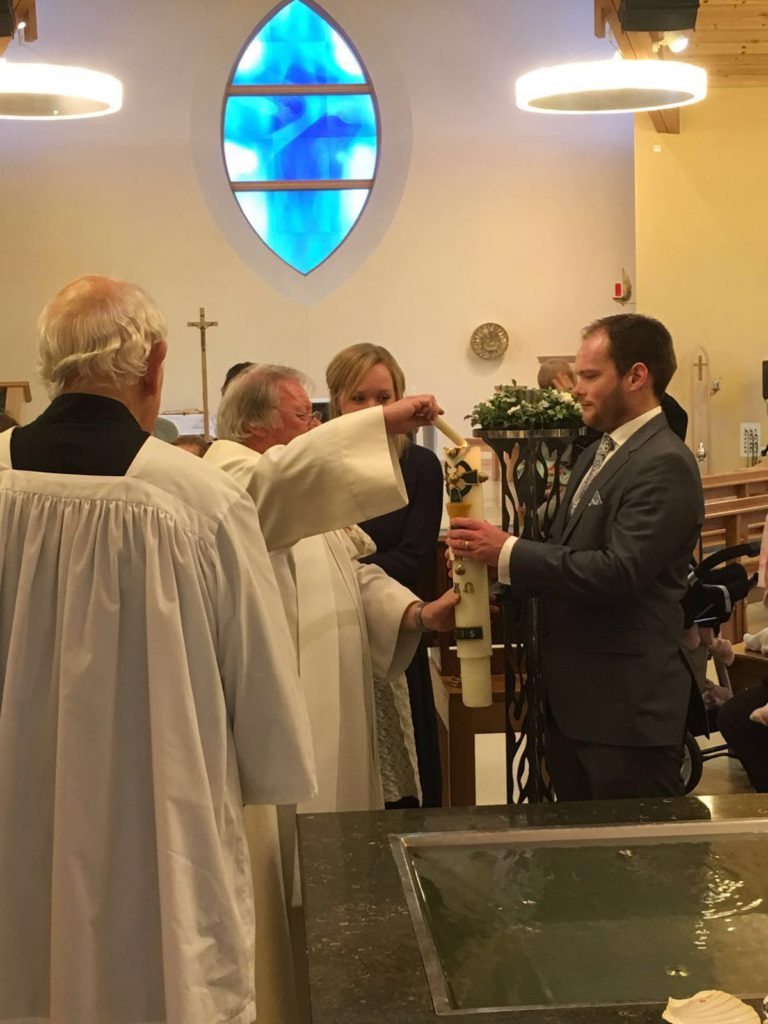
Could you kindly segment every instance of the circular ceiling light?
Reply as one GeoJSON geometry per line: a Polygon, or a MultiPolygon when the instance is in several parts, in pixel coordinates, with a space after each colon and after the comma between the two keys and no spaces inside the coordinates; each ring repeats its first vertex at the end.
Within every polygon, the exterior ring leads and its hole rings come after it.
{"type": "Polygon", "coordinates": [[[121,82],[110,75],[83,68],[60,65],[33,63],[12,63],[0,58],[0,118],[56,120],[101,116],[121,110],[123,93],[121,82]]]}
{"type": "Polygon", "coordinates": [[[519,77],[515,86],[517,107],[526,110],[558,114],[621,113],[685,106],[699,101],[707,95],[707,75],[703,68],[677,61],[612,59],[597,61],[566,64],[538,69],[519,77]]]}

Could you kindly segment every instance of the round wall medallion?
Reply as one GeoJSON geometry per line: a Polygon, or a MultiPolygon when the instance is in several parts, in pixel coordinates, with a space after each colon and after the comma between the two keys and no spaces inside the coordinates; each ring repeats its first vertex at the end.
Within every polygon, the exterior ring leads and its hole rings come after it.
{"type": "Polygon", "coordinates": [[[489,322],[478,326],[472,334],[470,344],[473,352],[481,358],[489,360],[499,358],[506,352],[509,341],[508,335],[505,329],[497,323],[489,322]]]}

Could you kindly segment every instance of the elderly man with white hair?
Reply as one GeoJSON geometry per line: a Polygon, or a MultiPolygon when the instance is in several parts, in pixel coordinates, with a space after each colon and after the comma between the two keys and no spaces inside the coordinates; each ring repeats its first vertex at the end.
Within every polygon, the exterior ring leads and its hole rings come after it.
{"type": "Polygon", "coordinates": [[[55,399],[37,421],[0,435],[0,1020],[8,1024],[250,1024],[254,1019],[254,905],[241,805],[307,800],[315,788],[309,729],[286,621],[253,504],[236,484],[201,462],[150,436],[159,406],[166,346],[164,320],[148,296],[136,286],[101,277],[82,277],[51,299],[40,319],[40,368],[55,399]]]}
{"type": "Polygon", "coordinates": [[[408,750],[414,746],[409,704],[388,714],[386,733],[377,737],[373,679],[381,681],[379,700],[392,701],[388,682],[405,671],[424,629],[450,630],[456,596],[452,590],[428,605],[378,567],[357,560],[376,549],[371,539],[353,524],[364,516],[357,495],[372,509],[388,500],[388,490],[401,479],[394,449],[383,445],[388,425],[415,422],[422,416],[430,418],[436,406],[432,396],[418,396],[337,419],[313,429],[313,413],[304,375],[289,366],[262,365],[241,373],[227,387],[216,417],[219,438],[204,457],[246,485],[257,506],[298,656],[300,675],[308,702],[318,771],[318,794],[303,810],[368,810],[384,807],[379,763],[403,763],[415,793],[416,763],[408,767],[408,750]],[[374,457],[370,458],[360,441],[368,434],[374,457]],[[274,501],[278,488],[292,500],[274,501]],[[343,486],[345,472],[351,485],[343,486]]]}
{"type": "Polygon", "coordinates": [[[364,410],[352,422],[347,416],[319,425],[306,390],[307,378],[294,368],[270,364],[239,364],[241,370],[227,381],[217,416],[217,439],[204,458],[234,477],[250,493],[257,506],[268,550],[288,547],[301,538],[344,527],[402,507],[408,502],[393,436],[412,432],[427,424],[442,410],[432,395],[407,396],[388,405],[364,410]]]}

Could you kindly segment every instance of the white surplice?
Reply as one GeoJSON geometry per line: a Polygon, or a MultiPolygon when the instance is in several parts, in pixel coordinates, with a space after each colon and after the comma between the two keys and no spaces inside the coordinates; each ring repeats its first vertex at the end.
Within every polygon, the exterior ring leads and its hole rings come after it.
{"type": "Polygon", "coordinates": [[[20,1024],[250,1024],[254,1019],[254,909],[242,803],[290,803],[308,798],[315,787],[309,725],[279,595],[252,502],[234,483],[185,453],[149,437],[124,477],[107,478],[10,470],[9,430],[0,440],[0,1021],[20,1024]]]}
{"type": "Polygon", "coordinates": [[[404,610],[418,598],[375,565],[362,564],[354,556],[353,543],[346,531],[338,530],[302,540],[293,547],[292,557],[297,603],[299,672],[306,697],[312,730],[318,777],[318,794],[299,808],[306,812],[380,809],[384,806],[376,725],[374,678],[384,687],[391,678],[399,676],[411,661],[421,636],[416,632],[400,630],[404,610]]]}
{"type": "Polygon", "coordinates": [[[293,439],[290,444],[273,446],[256,461],[252,457],[255,453],[238,442],[216,440],[203,458],[232,476],[250,493],[257,507],[263,534],[269,551],[289,547],[302,538],[346,527],[403,507],[408,500],[396,449],[386,434],[382,407],[359,411],[354,417],[339,417],[293,439]]]}
{"type": "Polygon", "coordinates": [[[342,528],[403,506],[407,499],[395,446],[386,437],[381,407],[338,418],[262,455],[235,441],[215,441],[204,458],[232,475],[254,497],[299,658],[299,669],[309,708],[318,772],[318,794],[303,810],[360,810],[383,807],[375,728],[373,678],[384,681],[403,672],[418,645],[418,634],[399,630],[403,612],[417,597],[377,567],[359,563],[342,528]]]}

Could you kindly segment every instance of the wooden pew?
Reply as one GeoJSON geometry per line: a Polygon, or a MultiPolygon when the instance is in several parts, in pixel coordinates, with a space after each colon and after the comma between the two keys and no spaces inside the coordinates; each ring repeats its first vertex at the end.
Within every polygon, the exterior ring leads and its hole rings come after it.
{"type": "MultiPolygon", "coordinates": [[[[758,466],[726,474],[710,474],[702,477],[705,505],[705,518],[699,548],[700,557],[724,547],[761,539],[768,508],[768,467],[758,466]]],[[[746,629],[746,602],[738,602],[731,620],[723,629],[723,636],[740,642],[746,629]]],[[[763,589],[753,588],[747,600],[751,603],[763,600],[763,589]]],[[[750,574],[757,570],[757,558],[740,560],[750,574]]]]}

